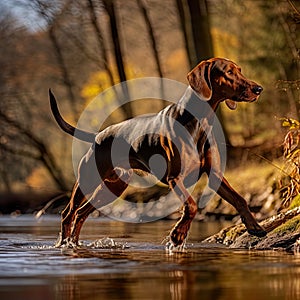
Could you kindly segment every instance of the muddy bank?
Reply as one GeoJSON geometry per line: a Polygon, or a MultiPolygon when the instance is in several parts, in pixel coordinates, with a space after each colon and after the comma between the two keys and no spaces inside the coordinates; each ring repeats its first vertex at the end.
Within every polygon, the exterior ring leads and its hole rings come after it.
{"type": "Polygon", "coordinates": [[[4,192],[0,193],[0,214],[30,214],[34,213],[38,211],[44,207],[49,204],[49,209],[46,211],[49,213],[54,214],[59,212],[63,206],[65,206],[68,200],[68,193],[56,192],[39,192],[31,190],[25,190],[18,192],[4,192]]]}

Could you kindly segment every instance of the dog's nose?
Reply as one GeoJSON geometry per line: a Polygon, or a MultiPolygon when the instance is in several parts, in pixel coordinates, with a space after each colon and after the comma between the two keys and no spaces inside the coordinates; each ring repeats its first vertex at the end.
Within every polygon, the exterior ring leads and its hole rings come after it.
{"type": "Polygon", "coordinates": [[[255,95],[260,95],[263,90],[263,88],[262,87],[257,85],[258,86],[255,86],[251,89],[253,93],[257,94],[255,95]]]}

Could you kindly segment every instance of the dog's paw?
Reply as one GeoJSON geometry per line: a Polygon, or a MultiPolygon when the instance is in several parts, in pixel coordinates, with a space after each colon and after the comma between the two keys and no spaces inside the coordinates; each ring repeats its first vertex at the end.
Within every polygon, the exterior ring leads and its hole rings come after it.
{"type": "Polygon", "coordinates": [[[175,230],[170,233],[170,238],[171,242],[176,246],[179,246],[183,244],[187,236],[187,233],[188,232],[175,230]]]}
{"type": "Polygon", "coordinates": [[[189,231],[190,223],[179,222],[179,223],[175,225],[175,227],[171,230],[170,235],[170,239],[172,243],[176,246],[180,246],[186,239],[189,231]]]}
{"type": "Polygon", "coordinates": [[[165,249],[169,254],[178,253],[186,252],[186,240],[184,240],[182,244],[178,245],[176,245],[171,241],[170,236],[166,238],[168,240],[165,246],[165,249]]]}
{"type": "Polygon", "coordinates": [[[167,240],[166,247],[165,246],[166,251],[170,253],[175,252],[185,252],[186,248],[186,243],[188,232],[188,227],[184,226],[175,226],[177,227],[173,228],[169,236],[165,239],[167,240]]]}

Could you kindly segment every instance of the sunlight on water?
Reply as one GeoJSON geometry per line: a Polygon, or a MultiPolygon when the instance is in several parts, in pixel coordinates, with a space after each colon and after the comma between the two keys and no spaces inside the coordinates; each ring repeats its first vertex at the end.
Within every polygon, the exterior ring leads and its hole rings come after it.
{"type": "Polygon", "coordinates": [[[229,249],[216,245],[201,244],[200,241],[219,230],[225,224],[194,222],[191,233],[187,242],[185,251],[181,253],[167,253],[163,241],[175,221],[161,221],[143,224],[131,224],[99,219],[88,219],[82,233],[82,246],[71,249],[58,249],[54,247],[59,227],[59,219],[55,217],[45,217],[38,222],[31,216],[24,216],[13,218],[1,216],[0,221],[0,299],[175,299],[250,299],[300,299],[300,256],[271,251],[246,251],[229,249]]]}

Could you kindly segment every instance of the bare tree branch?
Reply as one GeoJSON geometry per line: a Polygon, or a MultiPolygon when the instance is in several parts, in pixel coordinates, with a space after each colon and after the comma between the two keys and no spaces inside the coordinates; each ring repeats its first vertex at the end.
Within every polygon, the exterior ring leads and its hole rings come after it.
{"type": "Polygon", "coordinates": [[[54,158],[43,141],[41,140],[30,131],[28,130],[15,120],[12,119],[2,112],[0,110],[0,118],[10,126],[16,129],[19,134],[25,136],[30,144],[38,151],[39,155],[37,156],[32,155],[27,151],[23,149],[22,150],[10,147],[6,145],[1,145],[3,149],[10,152],[14,154],[30,157],[42,162],[56,183],[58,187],[64,190],[68,190],[67,185],[64,179],[60,169],[57,165],[54,158]]]}
{"type": "Polygon", "coordinates": [[[72,0],[65,1],[63,9],[59,12],[58,16],[54,15],[50,10],[49,4],[42,0],[34,0],[33,5],[37,13],[44,18],[48,26],[48,35],[53,47],[59,68],[60,68],[62,74],[62,78],[63,82],[67,89],[68,95],[68,100],[69,98],[71,108],[75,117],[77,115],[76,104],[76,98],[73,91],[73,83],[67,66],[65,60],[62,50],[62,48],[55,33],[55,30],[58,25],[59,18],[68,7],[72,0]]]}
{"type": "Polygon", "coordinates": [[[98,20],[97,15],[95,11],[95,7],[92,0],[87,0],[88,2],[88,6],[91,20],[96,36],[99,47],[101,51],[101,56],[102,54],[104,68],[109,78],[110,84],[112,86],[116,85],[115,84],[113,76],[109,66],[108,58],[104,44],[105,44],[102,32],[100,27],[98,23],[98,20]]]}

